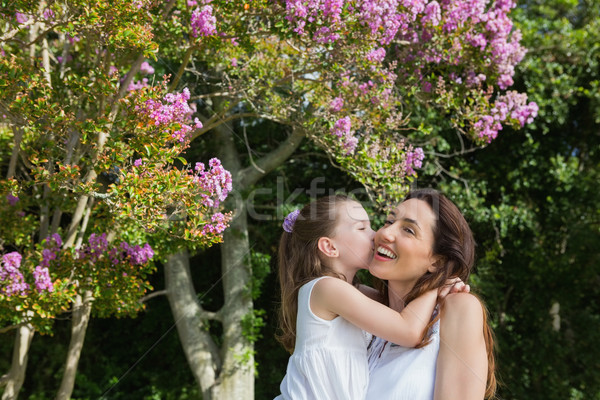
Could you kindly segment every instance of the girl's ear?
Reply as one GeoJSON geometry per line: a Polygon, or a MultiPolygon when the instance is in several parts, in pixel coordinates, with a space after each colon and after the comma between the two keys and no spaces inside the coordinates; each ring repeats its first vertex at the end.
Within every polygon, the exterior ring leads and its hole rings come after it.
{"type": "Polygon", "coordinates": [[[325,237],[321,237],[318,241],[318,248],[325,256],[330,257],[338,257],[339,255],[338,249],[336,248],[335,244],[331,238],[325,237]]]}

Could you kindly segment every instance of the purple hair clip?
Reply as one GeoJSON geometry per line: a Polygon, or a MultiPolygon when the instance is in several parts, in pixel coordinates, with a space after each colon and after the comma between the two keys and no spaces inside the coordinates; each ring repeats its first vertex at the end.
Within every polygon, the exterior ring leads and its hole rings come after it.
{"type": "Polygon", "coordinates": [[[288,233],[292,233],[293,228],[297,218],[300,212],[300,210],[294,210],[288,214],[284,220],[283,225],[283,229],[288,233]]]}

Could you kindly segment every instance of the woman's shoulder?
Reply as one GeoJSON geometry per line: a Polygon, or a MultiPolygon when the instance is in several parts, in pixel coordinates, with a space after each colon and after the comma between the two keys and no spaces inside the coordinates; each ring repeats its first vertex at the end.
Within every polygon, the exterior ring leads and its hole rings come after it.
{"type": "Polygon", "coordinates": [[[455,293],[447,295],[441,310],[441,321],[442,327],[441,332],[448,331],[467,333],[472,330],[475,333],[481,330],[484,322],[484,311],[482,302],[477,296],[470,293],[455,293]]]}
{"type": "Polygon", "coordinates": [[[446,296],[443,304],[442,312],[451,313],[460,313],[465,312],[469,313],[478,311],[483,312],[481,300],[475,295],[471,293],[466,293],[462,292],[460,293],[453,293],[446,296]]]}

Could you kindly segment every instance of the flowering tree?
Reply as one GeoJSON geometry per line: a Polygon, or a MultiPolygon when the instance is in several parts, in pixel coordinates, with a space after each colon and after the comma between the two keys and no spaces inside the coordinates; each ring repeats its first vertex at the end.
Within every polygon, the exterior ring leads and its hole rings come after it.
{"type": "MultiPolygon", "coordinates": [[[[427,158],[425,152],[438,141],[432,125],[448,122],[476,148],[493,140],[504,125],[521,126],[536,115],[536,105],[527,102],[525,95],[509,91],[514,65],[524,57],[518,34],[507,15],[515,3],[504,0],[425,1],[421,0],[173,0],[160,4],[146,0],[128,1],[93,3],[17,2],[0,11],[10,28],[2,35],[2,110],[13,133],[7,133],[17,154],[31,147],[24,169],[37,181],[7,180],[11,196],[26,192],[36,199],[40,218],[38,240],[61,229],[63,213],[70,221],[64,228],[64,248],[81,248],[86,232],[146,240],[165,231],[205,246],[217,240],[230,217],[215,210],[233,184],[242,194],[291,155],[304,137],[314,141],[338,164],[363,183],[375,200],[383,204],[402,195],[427,158]],[[235,144],[237,126],[261,119],[277,122],[288,134],[279,145],[249,165],[242,165],[235,144]],[[173,167],[175,159],[188,143],[210,131],[219,157],[232,175],[228,175],[217,160],[191,169],[173,167]],[[58,199],[48,204],[51,193],[58,199]]],[[[254,368],[251,337],[244,328],[255,319],[249,287],[251,281],[246,206],[243,201],[234,204],[236,215],[223,235],[222,264],[225,305],[215,314],[203,309],[194,293],[185,251],[174,252],[165,262],[167,293],[186,355],[205,398],[247,398],[253,391],[254,368]],[[223,325],[220,349],[205,327],[211,318],[223,325]]],[[[8,177],[15,177],[16,167],[10,161],[8,177]]]]}
{"type": "Polygon", "coordinates": [[[90,315],[135,315],[143,306],[140,299],[150,287],[145,278],[154,270],[152,261],[156,250],[160,258],[180,242],[189,242],[196,246],[208,246],[219,241],[230,217],[218,210],[231,188],[231,176],[215,157],[208,166],[198,163],[191,169],[183,159],[176,161],[191,139],[190,133],[201,126],[189,105],[189,90],[169,94],[164,83],[146,87],[133,79],[148,72],[149,65],[142,60],[156,48],[146,27],[148,16],[139,5],[125,2],[98,3],[92,8],[83,2],[71,2],[68,8],[56,3],[16,2],[0,10],[6,30],[1,38],[0,79],[0,136],[8,151],[3,151],[0,161],[5,178],[1,179],[0,215],[3,223],[0,229],[0,321],[2,332],[17,331],[11,371],[1,380],[5,387],[3,399],[16,398],[24,377],[28,349],[34,332],[50,333],[54,316],[70,311],[73,328],[65,370],[57,398],[71,398],[77,365],[90,315]],[[98,18],[109,9],[115,19],[106,19],[102,30],[96,30],[98,18]],[[140,59],[132,63],[130,53],[140,51],[140,59]]]}

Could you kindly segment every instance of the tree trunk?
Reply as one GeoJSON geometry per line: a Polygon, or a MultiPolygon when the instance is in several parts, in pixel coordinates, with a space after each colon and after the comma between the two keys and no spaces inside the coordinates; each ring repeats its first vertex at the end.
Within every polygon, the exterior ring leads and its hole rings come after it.
{"type": "Polygon", "coordinates": [[[194,376],[202,392],[203,400],[212,400],[218,398],[211,396],[221,364],[218,349],[205,326],[204,312],[197,299],[190,272],[188,251],[184,250],[170,256],[165,264],[165,274],[167,295],[179,336],[186,358],[194,376]]]}
{"type": "Polygon", "coordinates": [[[61,384],[55,400],[70,400],[74,386],[78,364],[83,346],[87,328],[90,317],[93,297],[91,291],[85,291],[83,300],[80,295],[77,295],[72,307],[72,323],[71,338],[68,350],[66,362],[61,384]]]}
{"type": "Polygon", "coordinates": [[[17,328],[11,368],[4,380],[6,384],[2,397],[2,400],[12,400],[17,399],[20,390],[24,381],[27,363],[29,348],[35,332],[32,325],[27,324],[17,328]]]}
{"type": "MultiPolygon", "coordinates": [[[[229,228],[225,230],[221,247],[221,267],[223,280],[224,304],[221,311],[223,327],[223,343],[222,347],[223,365],[218,384],[214,393],[219,400],[238,400],[254,398],[254,345],[244,336],[243,327],[244,318],[252,318],[253,308],[253,303],[250,290],[251,280],[250,247],[248,238],[247,217],[246,207],[243,199],[236,204],[231,203],[236,200],[237,196],[231,196],[228,200],[229,208],[234,210],[234,217],[230,223],[229,228]]],[[[241,179],[240,174],[242,170],[239,155],[235,146],[233,130],[229,124],[221,124],[215,128],[215,141],[220,144],[217,153],[225,168],[229,170],[233,177],[233,184],[239,193],[243,193],[246,188],[241,179]]]]}
{"type": "Polygon", "coordinates": [[[189,262],[187,252],[181,252],[170,257],[165,267],[168,296],[184,351],[191,368],[203,394],[203,400],[254,400],[254,345],[244,334],[244,321],[253,317],[253,303],[251,293],[251,251],[248,234],[247,208],[244,199],[233,195],[242,193],[267,173],[283,163],[298,147],[305,134],[298,128],[275,149],[258,160],[249,167],[242,169],[239,155],[235,147],[233,129],[227,122],[214,127],[215,141],[219,146],[217,152],[225,168],[230,171],[233,177],[233,185],[237,192],[228,198],[228,208],[234,210],[234,217],[224,233],[224,240],[221,249],[221,263],[224,305],[214,316],[203,310],[197,299],[189,270],[189,262]],[[221,321],[223,329],[223,342],[220,353],[208,332],[204,329],[207,319],[215,319],[221,321]],[[235,204],[231,203],[237,199],[243,200],[235,204]]]}
{"type": "Polygon", "coordinates": [[[246,211],[244,205],[238,205],[235,218],[231,223],[230,227],[225,231],[221,254],[224,293],[226,293],[225,303],[221,311],[223,323],[223,365],[217,389],[219,400],[237,400],[254,398],[254,344],[244,336],[244,319],[252,316],[253,310],[253,304],[250,289],[251,276],[250,249],[248,235],[246,211]]]}

